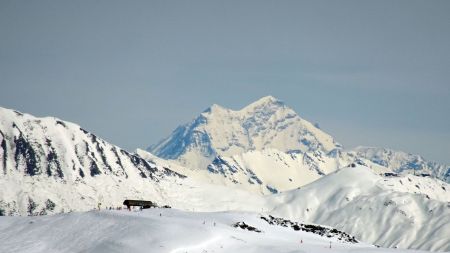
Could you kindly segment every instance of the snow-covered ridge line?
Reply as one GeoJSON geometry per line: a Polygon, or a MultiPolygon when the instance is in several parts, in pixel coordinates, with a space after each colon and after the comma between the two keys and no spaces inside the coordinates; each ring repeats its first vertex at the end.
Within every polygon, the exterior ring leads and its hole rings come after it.
{"type": "Polygon", "coordinates": [[[433,161],[429,161],[422,157],[422,156],[385,148],[369,147],[360,146],[348,151],[358,157],[369,160],[375,164],[391,169],[395,173],[426,174],[440,179],[447,182],[450,182],[450,165],[444,165],[433,161]]]}
{"type": "Polygon", "coordinates": [[[73,210],[81,210],[92,209],[99,203],[115,206],[121,205],[111,199],[116,191],[124,190],[125,192],[117,195],[129,194],[139,192],[148,192],[148,190],[136,190],[135,185],[144,183],[149,185],[154,184],[165,177],[182,177],[184,176],[166,168],[160,167],[105,141],[75,124],[51,117],[39,118],[8,109],[0,108],[0,181],[3,189],[0,193],[0,208],[3,214],[42,214],[73,210]],[[130,192],[127,188],[135,188],[135,190],[130,192]],[[79,195],[78,199],[72,198],[79,195]]]}

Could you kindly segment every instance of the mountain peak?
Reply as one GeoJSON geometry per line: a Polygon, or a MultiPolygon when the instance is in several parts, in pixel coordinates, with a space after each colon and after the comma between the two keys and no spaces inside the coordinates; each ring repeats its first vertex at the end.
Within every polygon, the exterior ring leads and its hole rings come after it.
{"type": "Polygon", "coordinates": [[[191,122],[178,127],[170,136],[155,145],[150,146],[147,150],[162,158],[176,160],[187,167],[204,168],[218,155],[230,156],[253,150],[262,150],[268,148],[274,148],[284,152],[296,150],[305,151],[321,150],[327,153],[339,146],[331,136],[322,131],[309,122],[299,117],[294,111],[279,100],[272,96],[266,96],[237,111],[228,109],[214,104],[191,122]]]}
{"type": "Polygon", "coordinates": [[[276,106],[283,106],[284,104],[282,101],[274,97],[269,95],[261,98],[258,100],[248,105],[241,110],[246,110],[256,108],[271,106],[275,105],[276,106]]]}
{"type": "Polygon", "coordinates": [[[217,104],[212,104],[212,105],[203,111],[203,113],[211,113],[221,111],[227,110],[227,108],[225,108],[217,104]]]}
{"type": "Polygon", "coordinates": [[[202,112],[205,113],[211,113],[224,111],[237,112],[237,113],[244,112],[253,111],[256,109],[266,109],[270,107],[280,107],[284,106],[284,103],[280,100],[274,97],[269,95],[261,98],[253,102],[239,110],[233,110],[222,106],[217,104],[213,104],[202,112]]]}
{"type": "Polygon", "coordinates": [[[273,103],[280,102],[280,100],[270,95],[266,96],[265,96],[254,102],[255,103],[273,103]]]}

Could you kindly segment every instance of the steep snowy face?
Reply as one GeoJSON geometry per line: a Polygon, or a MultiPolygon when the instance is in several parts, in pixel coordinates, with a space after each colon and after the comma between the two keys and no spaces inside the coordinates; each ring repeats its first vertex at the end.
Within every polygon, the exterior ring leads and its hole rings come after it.
{"type": "Polygon", "coordinates": [[[160,168],[134,154],[129,153],[103,140],[74,124],[50,117],[44,118],[38,118],[12,110],[0,108],[0,184],[2,189],[0,193],[0,210],[9,214],[26,214],[59,212],[64,209],[84,210],[95,207],[99,201],[115,206],[121,204],[120,200],[127,195],[135,195],[139,192],[151,193],[154,184],[165,177],[179,175],[168,169],[160,168]],[[138,185],[143,184],[148,186],[147,191],[138,185]]]}
{"type": "Polygon", "coordinates": [[[425,160],[422,156],[407,153],[400,151],[396,151],[384,148],[368,147],[357,147],[349,152],[360,158],[364,158],[378,165],[388,168],[392,171],[397,173],[401,173],[403,172],[413,174],[421,174],[428,175],[439,178],[444,181],[450,182],[450,166],[446,166],[435,162],[425,160]]]}
{"type": "Polygon", "coordinates": [[[284,152],[297,151],[303,152],[320,150],[326,153],[340,146],[332,137],[297,115],[292,109],[273,97],[267,96],[253,103],[238,111],[230,110],[214,104],[190,123],[179,127],[167,138],[159,143],[148,148],[150,152],[162,158],[178,160],[181,164],[198,168],[205,168],[213,160],[216,155],[230,156],[253,150],[261,150],[267,148],[274,148],[284,152]]]}

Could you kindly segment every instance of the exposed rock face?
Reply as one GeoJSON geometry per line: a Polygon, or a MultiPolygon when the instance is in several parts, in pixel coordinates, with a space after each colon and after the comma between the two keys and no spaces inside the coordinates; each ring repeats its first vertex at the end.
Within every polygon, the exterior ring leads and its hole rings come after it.
{"type": "Polygon", "coordinates": [[[0,108],[0,180],[3,189],[0,193],[0,208],[7,214],[34,214],[40,212],[58,212],[64,208],[78,210],[95,207],[97,202],[106,202],[112,205],[116,206],[114,194],[120,195],[134,193],[151,191],[143,189],[146,184],[150,190],[160,179],[170,176],[181,176],[167,169],[160,168],[136,155],[128,152],[108,143],[89,132],[72,123],[62,121],[55,118],[38,118],[11,110],[0,108]],[[71,202],[65,200],[64,192],[80,196],[77,201],[71,202]],[[82,188],[90,188],[89,192],[82,188]]]}

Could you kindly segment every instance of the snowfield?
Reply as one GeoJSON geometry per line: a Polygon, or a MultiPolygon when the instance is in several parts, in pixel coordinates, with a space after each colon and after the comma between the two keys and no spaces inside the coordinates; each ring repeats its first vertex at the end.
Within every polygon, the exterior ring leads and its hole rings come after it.
{"type": "Polygon", "coordinates": [[[295,231],[291,228],[268,224],[258,214],[237,212],[196,213],[170,209],[149,209],[142,211],[130,212],[125,210],[119,211],[96,211],[34,217],[0,217],[0,253],[22,253],[105,252],[145,252],[160,253],[250,252],[268,253],[299,252],[362,252],[419,252],[405,250],[377,248],[367,244],[342,242],[335,238],[323,237],[310,232],[295,231]],[[260,233],[231,226],[242,221],[261,230],[260,233]]]}

